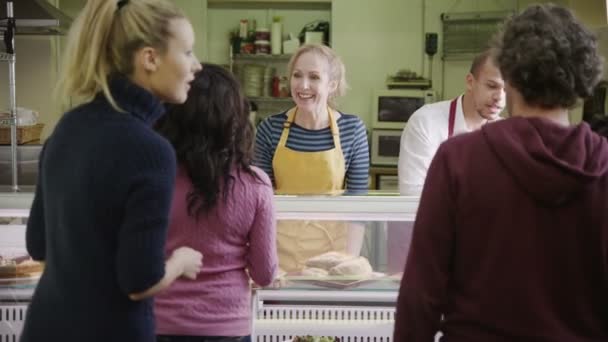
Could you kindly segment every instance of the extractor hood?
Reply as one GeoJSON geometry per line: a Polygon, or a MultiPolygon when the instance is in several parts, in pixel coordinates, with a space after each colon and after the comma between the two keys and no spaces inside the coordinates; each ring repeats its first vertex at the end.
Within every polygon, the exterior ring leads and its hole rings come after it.
{"type": "MultiPolygon", "coordinates": [[[[44,0],[13,0],[13,14],[15,19],[17,35],[61,35],[67,33],[72,21],[71,18],[49,3],[44,0]]],[[[0,27],[6,27],[7,7],[6,0],[0,0],[0,27]]]]}

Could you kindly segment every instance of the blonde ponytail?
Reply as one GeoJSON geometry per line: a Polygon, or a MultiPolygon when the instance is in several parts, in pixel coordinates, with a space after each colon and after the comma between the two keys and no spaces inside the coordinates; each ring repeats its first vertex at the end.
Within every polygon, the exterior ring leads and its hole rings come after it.
{"type": "Polygon", "coordinates": [[[136,51],[145,46],[150,46],[165,51],[170,37],[169,26],[171,20],[184,17],[183,13],[171,2],[166,0],[130,0],[119,8],[116,0],[88,0],[85,6],[74,21],[67,38],[67,44],[64,54],[63,64],[57,88],[57,95],[65,108],[74,101],[78,103],[91,100],[100,90],[114,108],[120,110],[109,90],[108,79],[110,75],[117,74],[128,76],[133,72],[133,58],[136,51]]]}

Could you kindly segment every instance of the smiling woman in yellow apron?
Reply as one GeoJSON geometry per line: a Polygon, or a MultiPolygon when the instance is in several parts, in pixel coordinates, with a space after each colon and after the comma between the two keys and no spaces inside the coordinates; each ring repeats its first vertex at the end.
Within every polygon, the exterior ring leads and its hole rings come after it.
{"type": "MultiPolygon", "coordinates": [[[[369,153],[365,126],[358,116],[340,113],[333,109],[332,99],[344,94],[346,86],[344,75],[344,66],[337,55],[328,47],[323,45],[304,45],[294,53],[288,65],[291,95],[296,107],[286,112],[268,117],[258,127],[256,138],[254,164],[267,172],[272,180],[277,194],[314,195],[325,194],[338,195],[347,190],[351,192],[367,191],[369,167],[369,153]]],[[[280,220],[277,225],[277,239],[280,268],[289,272],[301,270],[308,258],[330,251],[341,251],[356,254],[360,251],[364,229],[344,221],[280,220]]]]}
{"type": "MultiPolygon", "coordinates": [[[[297,107],[289,111],[273,160],[273,167],[276,190],[276,194],[339,194],[344,191],[345,163],[339,137],[339,131],[333,111],[328,108],[329,122],[335,148],[329,150],[317,152],[301,152],[286,147],[286,142],[293,122],[297,113],[297,107]]],[[[346,251],[347,229],[346,222],[332,221],[281,220],[277,226],[277,238],[280,267],[286,271],[293,271],[302,269],[307,259],[316,255],[329,251],[346,251]]]]}

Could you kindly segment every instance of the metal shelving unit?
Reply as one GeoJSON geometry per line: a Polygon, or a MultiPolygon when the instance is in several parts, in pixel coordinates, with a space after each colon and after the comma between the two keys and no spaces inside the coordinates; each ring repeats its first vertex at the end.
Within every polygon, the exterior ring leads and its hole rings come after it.
{"type": "Polygon", "coordinates": [[[5,52],[0,52],[0,61],[4,62],[8,62],[9,72],[9,98],[11,145],[11,161],[12,183],[11,190],[15,192],[19,191],[17,175],[18,175],[17,164],[17,112],[16,97],[15,74],[15,66],[16,58],[14,48],[14,36],[16,31],[16,27],[13,10],[13,4],[12,0],[6,0],[7,18],[2,20],[4,26],[0,28],[3,34],[5,48],[5,52]]]}
{"type": "Polygon", "coordinates": [[[5,62],[11,61],[14,57],[14,55],[12,54],[7,53],[3,52],[0,52],[0,61],[5,62]]]}
{"type": "MultiPolygon", "coordinates": [[[[16,194],[20,189],[18,185],[17,154],[17,107],[16,103],[15,68],[16,57],[14,46],[14,36],[16,32],[16,22],[14,16],[12,0],[7,0],[6,5],[6,18],[2,18],[0,27],[3,37],[5,51],[0,52],[0,62],[7,62],[9,70],[9,99],[11,143],[11,166],[12,180],[11,191],[16,194]]],[[[4,287],[3,285],[0,289],[0,340],[4,341],[15,341],[19,339],[22,330],[28,303],[32,295],[34,287],[20,288],[4,287]]],[[[17,210],[14,214],[20,214],[21,210],[17,210]]],[[[9,233],[6,229],[2,233],[9,233]]],[[[26,229],[22,227],[17,231],[26,229]]],[[[6,235],[2,238],[6,241],[6,235]]]]}
{"type": "MultiPolygon", "coordinates": [[[[278,55],[266,54],[230,54],[230,70],[234,72],[243,83],[242,75],[236,70],[241,70],[247,65],[253,64],[273,68],[275,73],[282,74],[286,71],[288,61],[291,57],[291,54],[282,54],[278,55]]],[[[264,119],[269,115],[279,113],[292,107],[294,103],[291,97],[252,96],[247,96],[251,101],[255,102],[258,107],[258,111],[259,119],[264,119]]],[[[264,86],[270,87],[270,84],[264,86]]]]}

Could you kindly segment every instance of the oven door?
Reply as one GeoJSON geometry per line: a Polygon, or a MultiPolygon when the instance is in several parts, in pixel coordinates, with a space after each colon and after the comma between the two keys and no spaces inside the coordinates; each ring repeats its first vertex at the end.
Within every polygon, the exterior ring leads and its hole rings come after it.
{"type": "Polygon", "coordinates": [[[400,143],[402,130],[375,129],[372,131],[371,148],[371,164],[377,166],[398,166],[398,161],[400,149],[400,143]]]}
{"type": "Polygon", "coordinates": [[[378,190],[393,191],[398,192],[399,190],[398,176],[394,175],[378,175],[378,190]]]}

